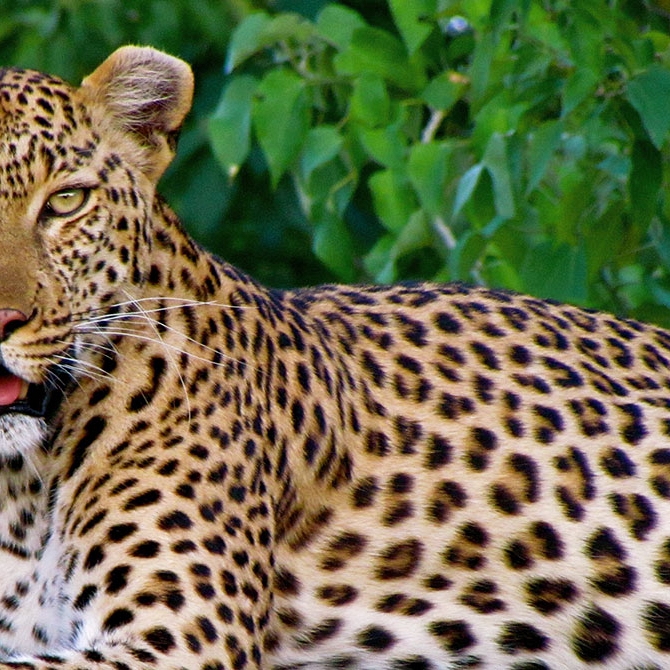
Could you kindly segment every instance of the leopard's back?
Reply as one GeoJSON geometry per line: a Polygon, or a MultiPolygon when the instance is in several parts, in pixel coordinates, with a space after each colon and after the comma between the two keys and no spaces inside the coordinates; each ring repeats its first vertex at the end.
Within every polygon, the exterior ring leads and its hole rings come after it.
{"type": "Polygon", "coordinates": [[[293,294],[288,301],[298,318],[277,328],[287,356],[286,400],[278,393],[296,435],[294,464],[311,469],[332,491],[317,492],[297,531],[283,528],[278,547],[277,612],[285,642],[278,656],[288,668],[300,661],[337,657],[343,667],[582,667],[595,666],[631,668],[637,663],[667,663],[670,604],[670,527],[666,524],[670,494],[670,336],[663,330],[580,309],[496,291],[425,285],[366,289],[331,287],[293,294]],[[340,413],[321,422],[323,398],[333,397],[340,413]],[[336,454],[333,439],[346,448],[336,454]]]}

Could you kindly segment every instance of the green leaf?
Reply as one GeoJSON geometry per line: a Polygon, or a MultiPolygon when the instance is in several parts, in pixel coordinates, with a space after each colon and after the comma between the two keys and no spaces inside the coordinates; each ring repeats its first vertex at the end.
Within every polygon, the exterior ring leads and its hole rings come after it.
{"type": "Polygon", "coordinates": [[[257,12],[249,15],[240,23],[232,34],[228,51],[225,67],[226,73],[231,73],[235,67],[252,55],[263,46],[262,40],[263,30],[268,23],[273,19],[265,12],[257,12]]]}
{"type": "Polygon", "coordinates": [[[670,231],[667,226],[659,226],[658,228],[652,236],[652,241],[661,261],[666,267],[670,267],[670,231]]]}
{"type": "Polygon", "coordinates": [[[667,51],[670,47],[670,37],[667,33],[655,30],[645,31],[645,38],[652,42],[654,53],[660,54],[667,51]]]}
{"type": "Polygon", "coordinates": [[[607,268],[617,256],[621,256],[628,251],[629,244],[627,243],[625,230],[631,227],[626,211],[626,205],[622,199],[612,203],[603,214],[588,227],[584,227],[580,239],[587,259],[588,281],[594,281],[603,276],[607,268]]]}
{"type": "Polygon", "coordinates": [[[433,29],[432,20],[437,10],[437,0],[389,0],[390,9],[395,23],[401,35],[409,53],[413,54],[421,46],[433,29]]]}
{"type": "Polygon", "coordinates": [[[411,186],[406,179],[393,170],[381,170],[372,175],[369,180],[369,186],[373,196],[375,211],[388,231],[398,233],[404,228],[411,214],[418,206],[411,186]]]}
{"type": "Polygon", "coordinates": [[[404,165],[406,157],[406,138],[393,126],[386,126],[388,127],[377,129],[371,129],[364,127],[358,127],[358,137],[362,145],[372,159],[382,166],[389,168],[401,169],[404,165]]]}
{"type": "Polygon", "coordinates": [[[282,69],[270,71],[263,79],[258,87],[253,112],[254,130],[267,159],[274,188],[281,177],[295,159],[302,146],[308,130],[309,120],[309,110],[305,82],[291,70],[282,69]]]}
{"type": "Polygon", "coordinates": [[[464,208],[465,217],[468,223],[469,227],[480,230],[487,226],[498,215],[496,210],[492,179],[490,173],[482,163],[483,170],[480,177],[473,192],[464,208]]]}
{"type": "Polygon", "coordinates": [[[397,260],[414,251],[430,246],[433,240],[433,235],[425,214],[422,210],[415,210],[408,218],[406,223],[397,235],[389,234],[383,236],[366,256],[364,260],[365,267],[377,283],[390,283],[398,280],[396,265],[397,260]]]}
{"type": "MultiPolygon", "coordinates": [[[[605,48],[606,41],[609,37],[608,20],[614,14],[604,2],[600,2],[600,7],[595,7],[593,2],[590,7],[586,7],[584,2],[574,6],[571,16],[572,22],[562,30],[570,45],[571,59],[580,70],[584,70],[599,74],[603,71],[605,48]]],[[[617,46],[622,47],[621,42],[617,46]]]]}
{"type": "Polygon", "coordinates": [[[645,37],[641,39],[633,40],[630,44],[635,54],[636,65],[639,67],[647,67],[652,64],[655,58],[655,51],[653,42],[645,36],[645,37]]]}
{"type": "Polygon", "coordinates": [[[497,134],[504,135],[519,132],[520,121],[522,117],[528,110],[530,103],[527,98],[516,101],[509,89],[503,87],[500,93],[494,96],[480,109],[475,118],[475,126],[472,133],[472,141],[475,147],[479,148],[483,153],[490,141],[492,135],[497,134]]]}
{"type": "Polygon", "coordinates": [[[495,54],[495,45],[492,33],[485,33],[476,43],[472,58],[468,76],[471,82],[473,102],[475,108],[479,107],[485,99],[491,77],[492,62],[495,54]]]}
{"type": "Polygon", "coordinates": [[[336,156],[342,147],[343,139],[338,130],[335,126],[326,125],[322,125],[311,129],[307,133],[300,157],[300,167],[302,178],[307,181],[314,170],[336,156]]]}
{"type": "Polygon", "coordinates": [[[231,178],[236,175],[242,162],[246,159],[250,148],[251,114],[253,97],[259,82],[253,77],[244,75],[232,78],[224,91],[219,104],[208,122],[208,131],[211,145],[215,156],[225,172],[231,178]]]}
{"type": "Polygon", "coordinates": [[[536,61],[544,53],[549,52],[557,60],[567,61],[569,57],[569,48],[565,38],[565,27],[551,17],[551,10],[547,5],[542,6],[534,1],[528,13],[524,28],[528,43],[532,44],[536,61]]]}
{"type": "Polygon", "coordinates": [[[587,262],[583,247],[574,247],[565,243],[556,245],[552,242],[543,242],[530,250],[521,272],[525,291],[537,296],[575,304],[585,304],[587,297],[587,262]]]}
{"type": "Polygon", "coordinates": [[[313,248],[317,257],[344,282],[351,282],[355,279],[354,248],[349,231],[340,217],[333,213],[328,213],[316,224],[313,241],[313,248]]]}
{"type": "Polygon", "coordinates": [[[309,40],[316,32],[314,25],[309,21],[297,13],[281,13],[272,18],[272,20],[264,25],[261,35],[262,39],[261,46],[269,46],[275,43],[286,40],[293,40],[299,43],[303,43],[309,40]]]}
{"type": "Polygon", "coordinates": [[[494,133],[490,139],[482,162],[488,170],[492,180],[496,210],[500,216],[510,218],[515,215],[515,207],[510,168],[508,159],[506,138],[501,133],[494,133]]]}
{"type": "Polygon", "coordinates": [[[445,142],[418,143],[411,147],[407,168],[409,178],[418,195],[422,207],[432,215],[437,215],[443,213],[445,208],[445,187],[449,173],[449,167],[452,150],[451,146],[445,142]]]}
{"type": "Polygon", "coordinates": [[[482,276],[488,285],[504,287],[517,292],[523,292],[526,290],[518,268],[503,258],[499,258],[485,265],[481,272],[482,276]]]}
{"type": "Polygon", "coordinates": [[[449,111],[453,106],[462,96],[467,86],[467,80],[461,75],[455,72],[443,72],[431,80],[420,95],[420,98],[433,109],[445,111],[449,111]]]}
{"type": "Polygon", "coordinates": [[[628,156],[619,154],[611,154],[598,163],[598,168],[602,170],[618,180],[624,180],[629,177],[631,170],[631,160],[628,156]]]}
{"type": "Polygon", "coordinates": [[[547,121],[531,134],[529,139],[528,156],[528,181],[526,189],[526,195],[534,190],[543,178],[549,163],[560,144],[564,124],[560,121],[547,121]]]}
{"type": "Polygon", "coordinates": [[[364,27],[355,30],[348,48],[343,52],[336,55],[334,61],[336,71],[340,74],[354,76],[366,73],[375,74],[406,91],[417,92],[425,86],[425,75],[422,69],[409,60],[402,43],[387,31],[370,27],[364,27]]]}
{"type": "Polygon", "coordinates": [[[395,235],[388,233],[378,239],[378,240],[372,248],[365,256],[363,260],[366,271],[370,274],[377,283],[387,284],[396,281],[395,264],[396,258],[393,249],[396,239],[395,235]]]}
{"type": "Polygon", "coordinates": [[[300,206],[308,220],[313,221],[321,220],[325,212],[333,212],[342,217],[350,201],[355,184],[341,161],[332,159],[315,168],[306,178],[302,174],[300,179],[294,179],[293,185],[299,198],[300,206]]]}
{"type": "Polygon", "coordinates": [[[470,198],[475,189],[484,168],[484,164],[478,163],[469,169],[461,178],[458,183],[452,217],[456,217],[470,198]]]}
{"type": "Polygon", "coordinates": [[[316,31],[315,26],[298,14],[292,13],[283,13],[273,17],[263,12],[257,12],[250,15],[243,20],[232,35],[225,67],[225,72],[230,73],[241,63],[260,50],[286,40],[292,40],[302,43],[307,41],[316,31]]]}
{"type": "Polygon", "coordinates": [[[512,14],[521,10],[525,13],[529,4],[528,0],[495,0],[491,0],[490,16],[490,20],[495,33],[499,34],[505,30],[510,28],[512,14]]]}
{"type": "Polygon", "coordinates": [[[394,247],[395,258],[399,258],[406,254],[426,246],[433,240],[433,235],[425,213],[422,209],[418,209],[409,215],[405,224],[398,235],[394,247]]]}
{"type": "Polygon", "coordinates": [[[410,214],[404,226],[398,235],[394,248],[394,253],[396,258],[400,258],[404,255],[428,246],[432,243],[434,236],[425,212],[420,208],[410,214]]]}
{"type": "Polygon", "coordinates": [[[631,156],[632,166],[629,182],[629,192],[631,203],[631,213],[637,225],[645,230],[654,214],[658,203],[658,196],[662,180],[662,155],[650,142],[638,141],[634,143],[631,156]]]}
{"type": "Polygon", "coordinates": [[[653,144],[659,149],[663,146],[670,128],[670,117],[667,102],[670,98],[670,71],[653,64],[648,70],[629,80],[626,92],[627,98],[640,115],[643,124],[653,144]]]}
{"type": "Polygon", "coordinates": [[[564,117],[571,113],[577,106],[593,93],[599,83],[599,79],[595,72],[588,69],[579,68],[575,70],[567,80],[562,93],[562,116],[564,117]]]}
{"type": "Polygon", "coordinates": [[[648,284],[644,281],[644,272],[643,267],[639,264],[632,264],[620,268],[616,280],[617,290],[624,298],[627,304],[637,306],[648,301],[650,297],[648,284]]]}
{"type": "Polygon", "coordinates": [[[388,124],[390,120],[391,102],[383,79],[377,75],[369,73],[363,73],[355,82],[350,102],[350,109],[351,117],[373,128],[388,124]]]}
{"type": "Polygon", "coordinates": [[[450,259],[451,276],[454,280],[471,281],[472,279],[471,271],[485,250],[489,241],[482,235],[475,231],[469,230],[462,235],[457,244],[450,255],[450,259]]]}
{"type": "Polygon", "coordinates": [[[668,287],[664,286],[655,278],[651,277],[646,282],[648,287],[656,302],[660,305],[667,308],[670,307],[670,290],[668,287]]]}
{"type": "Polygon", "coordinates": [[[491,219],[487,225],[482,228],[481,232],[487,239],[499,234],[501,230],[507,227],[510,221],[504,217],[497,215],[491,219]]]}
{"type": "Polygon", "coordinates": [[[345,50],[351,42],[354,32],[359,28],[365,27],[365,22],[358,13],[351,9],[335,4],[327,4],[319,14],[316,21],[316,26],[322,38],[337,46],[341,50],[345,50]]]}

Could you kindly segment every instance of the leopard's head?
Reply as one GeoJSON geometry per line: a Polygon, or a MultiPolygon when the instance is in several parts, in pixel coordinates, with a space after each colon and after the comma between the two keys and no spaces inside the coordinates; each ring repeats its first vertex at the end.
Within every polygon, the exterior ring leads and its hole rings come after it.
{"type": "Polygon", "coordinates": [[[154,241],[151,225],[156,183],[173,156],[175,136],[191,104],[192,72],[184,62],[150,48],[124,47],[116,51],[77,88],[51,76],[34,71],[9,68],[0,71],[0,454],[16,432],[11,426],[41,421],[47,407],[50,387],[62,385],[65,376],[80,373],[86,365],[86,344],[93,331],[103,329],[110,317],[137,294],[149,275],[149,254],[154,241]]]}

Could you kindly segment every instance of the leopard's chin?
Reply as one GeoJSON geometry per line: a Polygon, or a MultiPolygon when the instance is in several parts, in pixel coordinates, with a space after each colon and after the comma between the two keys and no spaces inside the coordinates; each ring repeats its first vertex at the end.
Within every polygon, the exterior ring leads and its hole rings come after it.
{"type": "Polygon", "coordinates": [[[48,432],[47,422],[41,417],[14,412],[0,415],[0,459],[13,458],[19,455],[25,456],[35,452],[45,442],[48,432]]]}

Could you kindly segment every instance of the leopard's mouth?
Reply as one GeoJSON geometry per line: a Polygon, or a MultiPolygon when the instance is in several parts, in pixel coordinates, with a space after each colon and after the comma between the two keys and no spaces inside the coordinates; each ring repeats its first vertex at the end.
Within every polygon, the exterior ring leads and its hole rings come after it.
{"type": "Polygon", "coordinates": [[[0,415],[10,413],[19,413],[31,416],[42,417],[46,415],[54,394],[54,389],[51,385],[30,383],[15,375],[5,367],[0,364],[0,415]]]}

